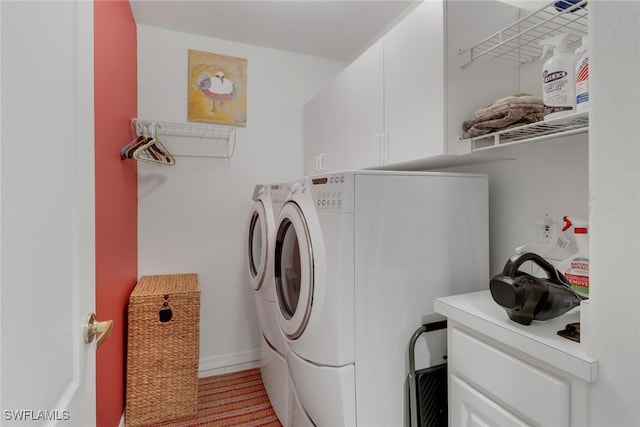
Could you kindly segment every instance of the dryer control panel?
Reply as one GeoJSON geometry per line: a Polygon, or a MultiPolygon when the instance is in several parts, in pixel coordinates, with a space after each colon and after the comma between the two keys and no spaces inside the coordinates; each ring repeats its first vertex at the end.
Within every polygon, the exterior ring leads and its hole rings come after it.
{"type": "Polygon", "coordinates": [[[269,189],[271,197],[272,204],[274,211],[274,215],[278,215],[283,205],[286,201],[289,194],[289,186],[285,183],[280,184],[270,184],[269,189]]]}
{"type": "Polygon", "coordinates": [[[345,172],[327,175],[320,175],[309,177],[308,183],[311,187],[312,196],[316,209],[320,212],[331,212],[342,213],[353,212],[353,199],[351,196],[353,192],[353,174],[345,172]]]}

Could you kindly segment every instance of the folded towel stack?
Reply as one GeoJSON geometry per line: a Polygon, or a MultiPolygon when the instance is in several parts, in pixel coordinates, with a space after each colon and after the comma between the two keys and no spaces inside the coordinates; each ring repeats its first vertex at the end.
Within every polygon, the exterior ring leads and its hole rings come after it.
{"type": "Polygon", "coordinates": [[[515,95],[499,99],[489,106],[476,111],[473,118],[463,122],[464,138],[471,138],[531,123],[537,122],[542,120],[544,116],[544,104],[541,98],[528,95],[515,95]]]}

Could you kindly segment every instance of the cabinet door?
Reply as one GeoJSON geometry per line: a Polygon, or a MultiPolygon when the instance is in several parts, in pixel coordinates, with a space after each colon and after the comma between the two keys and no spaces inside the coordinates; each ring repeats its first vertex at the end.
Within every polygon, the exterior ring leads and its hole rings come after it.
{"type": "Polygon", "coordinates": [[[553,426],[557,427],[570,425],[571,385],[566,379],[549,372],[541,366],[535,366],[499,349],[476,336],[469,334],[454,326],[448,329],[448,336],[450,373],[466,380],[475,385],[485,394],[490,395],[514,412],[529,420],[534,420],[542,426],[553,426]]]}
{"type": "Polygon", "coordinates": [[[310,175],[318,172],[317,168],[318,164],[318,158],[323,151],[323,127],[322,104],[322,95],[320,92],[304,106],[303,133],[303,145],[304,175],[310,175]]]}
{"type": "Polygon", "coordinates": [[[342,72],[317,95],[305,105],[304,110],[303,136],[304,152],[304,175],[310,175],[325,172],[341,171],[347,169],[347,89],[346,78],[342,72]]]}
{"type": "Polygon", "coordinates": [[[445,124],[444,111],[445,106],[444,97],[444,21],[442,1],[425,1],[395,27],[383,38],[384,46],[384,124],[388,139],[389,149],[388,154],[389,164],[444,154],[444,128],[445,124]]]}
{"type": "Polygon", "coordinates": [[[450,381],[450,394],[449,425],[453,426],[468,427],[496,427],[507,426],[511,427],[518,426],[524,427],[529,425],[509,412],[498,404],[479,392],[457,376],[451,374],[450,381]]]}
{"type": "Polygon", "coordinates": [[[377,166],[384,163],[383,107],[383,41],[379,40],[349,66],[345,71],[348,88],[348,97],[347,101],[348,113],[347,135],[348,141],[347,163],[348,169],[359,169],[377,166]]]}
{"type": "Polygon", "coordinates": [[[323,141],[322,140],[323,151],[320,152],[318,162],[318,172],[331,172],[342,171],[347,168],[347,113],[348,83],[344,73],[339,73],[322,91],[323,141]]]}

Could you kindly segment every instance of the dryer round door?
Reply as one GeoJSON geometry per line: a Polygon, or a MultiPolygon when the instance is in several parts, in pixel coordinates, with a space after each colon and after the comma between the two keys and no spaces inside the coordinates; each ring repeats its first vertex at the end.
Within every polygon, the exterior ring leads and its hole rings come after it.
{"type": "Polygon", "coordinates": [[[309,320],[311,313],[314,289],[313,272],[313,252],[308,228],[301,210],[296,203],[288,202],[282,208],[278,229],[276,236],[275,265],[274,273],[275,277],[277,303],[279,308],[281,328],[287,338],[294,340],[302,334],[309,320]]]}
{"type": "Polygon", "coordinates": [[[250,281],[252,288],[256,291],[260,290],[264,283],[265,283],[270,260],[269,253],[269,245],[270,241],[267,212],[262,201],[258,200],[254,204],[251,210],[249,225],[248,243],[247,247],[248,251],[247,257],[250,276],[250,281]]]}

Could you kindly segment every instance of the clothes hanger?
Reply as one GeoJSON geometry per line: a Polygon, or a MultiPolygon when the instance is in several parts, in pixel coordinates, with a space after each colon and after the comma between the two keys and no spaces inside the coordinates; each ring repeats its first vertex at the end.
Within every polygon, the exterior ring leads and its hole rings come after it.
{"type": "Polygon", "coordinates": [[[135,136],[128,144],[121,148],[120,153],[121,159],[123,160],[127,158],[131,159],[135,150],[147,141],[147,137],[144,131],[143,125],[140,125],[140,131],[138,132],[135,128],[135,119],[131,119],[131,134],[135,136]]]}
{"type": "Polygon", "coordinates": [[[148,139],[146,136],[140,135],[126,146],[121,149],[121,159],[129,158],[130,160],[133,156],[133,153],[142,145],[148,141],[148,139]]]}
{"type": "Polygon", "coordinates": [[[132,159],[135,151],[150,140],[149,123],[144,123],[146,122],[136,124],[135,119],[131,119],[131,134],[134,135],[134,139],[125,146],[121,148],[120,153],[122,160],[127,159],[132,159]]]}
{"type": "Polygon", "coordinates": [[[133,151],[133,157],[137,160],[148,163],[158,163],[168,165],[175,165],[175,159],[164,146],[157,137],[157,129],[159,128],[159,124],[154,121],[151,125],[151,135],[133,151]]]}

